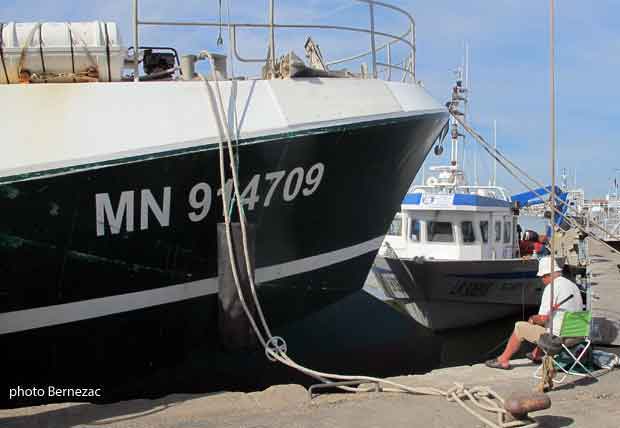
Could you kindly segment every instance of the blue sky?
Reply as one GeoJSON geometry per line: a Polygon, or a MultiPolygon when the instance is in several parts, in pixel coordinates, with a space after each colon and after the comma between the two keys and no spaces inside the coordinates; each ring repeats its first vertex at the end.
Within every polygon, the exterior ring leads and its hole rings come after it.
{"type": "MultiPolygon", "coordinates": [[[[471,0],[466,2],[449,0],[391,0],[415,16],[417,24],[417,76],[439,101],[447,100],[453,79],[452,70],[462,62],[465,41],[470,45],[471,121],[488,140],[492,140],[492,121],[498,120],[498,146],[516,162],[541,181],[549,182],[550,105],[549,100],[549,2],[542,0],[471,0]]],[[[616,107],[620,94],[617,76],[620,72],[620,26],[616,23],[620,12],[620,0],[599,0],[592,2],[573,0],[556,0],[556,70],[558,169],[567,168],[572,174],[577,167],[577,182],[586,189],[587,197],[603,196],[608,190],[615,168],[620,168],[620,137],[617,131],[620,116],[616,107]]],[[[130,17],[130,0],[83,1],[67,0],[1,0],[0,5],[0,21],[74,21],[101,19],[119,22],[126,45],[131,44],[130,17]]],[[[281,22],[326,23],[359,26],[368,25],[367,7],[345,0],[278,0],[277,20],[281,22]]],[[[141,15],[143,19],[172,18],[198,20],[217,19],[217,0],[141,0],[141,15]]],[[[195,52],[203,48],[216,50],[217,30],[189,29],[179,30],[147,28],[141,32],[144,41],[177,46],[183,52],[195,52]]],[[[359,52],[368,46],[365,36],[312,31],[328,60],[359,52]]],[[[230,0],[231,15],[235,21],[256,22],[267,19],[267,0],[230,0]]],[[[242,54],[249,57],[263,57],[267,48],[267,35],[260,30],[243,33],[242,54]]],[[[278,45],[280,55],[291,47],[303,58],[303,41],[308,31],[280,33],[283,38],[278,45]]],[[[380,12],[376,28],[388,32],[400,33],[404,20],[380,12]]],[[[503,173],[500,166],[499,182],[516,193],[522,190],[521,186],[503,173]]],[[[492,162],[480,153],[480,180],[486,183],[492,162]]],[[[467,165],[471,182],[473,178],[471,163],[473,149],[468,148],[467,165]]],[[[447,157],[431,156],[429,164],[445,163],[447,157]]],[[[226,20],[227,0],[222,0],[226,20]]],[[[236,63],[237,72],[246,70],[236,63]]]]}

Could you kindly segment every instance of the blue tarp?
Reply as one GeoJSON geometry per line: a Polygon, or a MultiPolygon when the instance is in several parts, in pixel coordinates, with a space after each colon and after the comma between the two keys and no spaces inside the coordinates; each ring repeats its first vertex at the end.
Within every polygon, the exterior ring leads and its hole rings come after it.
{"type": "MultiPolygon", "coordinates": [[[[528,206],[542,204],[547,201],[551,192],[551,186],[547,186],[530,191],[521,193],[511,196],[511,200],[514,202],[519,202],[520,207],[523,208],[528,206]],[[536,194],[543,196],[545,200],[543,200],[536,194]]],[[[557,186],[555,188],[555,192],[557,196],[564,204],[556,201],[556,207],[562,213],[560,214],[556,213],[554,217],[555,224],[559,226],[564,222],[564,215],[566,214],[567,206],[566,201],[568,193],[564,192],[557,186]]]]}

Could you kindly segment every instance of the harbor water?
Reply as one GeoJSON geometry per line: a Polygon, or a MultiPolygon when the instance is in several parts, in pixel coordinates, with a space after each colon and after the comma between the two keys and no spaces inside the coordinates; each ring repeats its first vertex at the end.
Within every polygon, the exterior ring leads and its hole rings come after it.
{"type": "MultiPolygon", "coordinates": [[[[503,342],[511,332],[514,322],[522,319],[522,315],[505,318],[470,328],[456,329],[436,333],[418,324],[409,316],[400,312],[363,289],[325,308],[303,320],[273,333],[285,338],[290,356],[299,363],[317,370],[344,374],[386,377],[411,374],[422,374],[438,368],[479,363],[501,352],[503,342]]],[[[268,361],[262,349],[215,353],[206,344],[179,364],[165,369],[160,369],[140,378],[128,379],[126,383],[106,388],[104,403],[135,398],[156,398],[174,393],[203,393],[217,391],[250,391],[261,390],[273,385],[295,383],[308,387],[318,381],[280,364],[268,361]]],[[[522,352],[530,350],[524,346],[522,352]]]]}

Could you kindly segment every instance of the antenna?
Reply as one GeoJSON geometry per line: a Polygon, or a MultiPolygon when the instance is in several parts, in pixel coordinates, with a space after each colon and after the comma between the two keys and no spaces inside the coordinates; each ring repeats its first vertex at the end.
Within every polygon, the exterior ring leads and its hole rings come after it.
{"type": "MultiPolygon", "coordinates": [[[[468,100],[469,96],[469,60],[469,46],[467,42],[464,42],[464,67],[463,65],[464,73],[463,79],[464,81],[464,87],[467,92],[467,96],[464,100],[464,108],[465,118],[469,118],[469,104],[468,100]]],[[[463,163],[465,162],[466,138],[466,132],[462,136],[463,163]]]]}
{"type": "Polygon", "coordinates": [[[567,168],[563,168],[562,170],[561,179],[562,182],[561,185],[562,188],[565,192],[568,188],[568,175],[567,168]]]}
{"type": "MultiPolygon", "coordinates": [[[[466,94],[467,89],[463,87],[463,67],[458,67],[454,72],[456,76],[456,82],[452,89],[451,99],[448,103],[453,114],[457,114],[461,116],[465,117],[465,114],[457,109],[460,102],[466,100],[466,94]]],[[[451,164],[454,168],[458,166],[458,143],[459,137],[464,137],[464,135],[460,133],[458,123],[453,116],[451,119],[451,164]]]]}
{"type": "MultiPolygon", "coordinates": [[[[493,176],[492,185],[496,187],[497,171],[497,159],[494,155],[493,160],[493,176]]],[[[497,122],[494,118],[493,124],[494,132],[494,145],[495,153],[497,150],[497,122]]]]}
{"type": "Polygon", "coordinates": [[[574,171],[574,187],[576,190],[577,186],[577,168],[575,168],[574,171]]]}
{"type": "Polygon", "coordinates": [[[473,158],[474,170],[474,184],[477,185],[479,184],[478,175],[478,159],[477,152],[475,149],[475,145],[474,148],[473,158]]]}

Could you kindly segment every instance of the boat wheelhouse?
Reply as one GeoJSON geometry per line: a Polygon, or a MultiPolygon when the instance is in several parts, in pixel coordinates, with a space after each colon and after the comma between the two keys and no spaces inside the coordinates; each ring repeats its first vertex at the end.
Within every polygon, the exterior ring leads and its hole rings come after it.
{"type": "Polygon", "coordinates": [[[440,172],[438,180],[434,178],[426,185],[414,185],[405,197],[401,205],[401,211],[397,214],[388,231],[380,254],[388,254],[389,249],[393,250],[398,257],[409,259],[420,257],[432,260],[490,260],[515,258],[518,247],[518,237],[516,233],[517,217],[505,189],[497,186],[479,186],[453,185],[446,181],[453,177],[458,177],[455,167],[435,167],[431,169],[440,172]]]}

